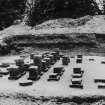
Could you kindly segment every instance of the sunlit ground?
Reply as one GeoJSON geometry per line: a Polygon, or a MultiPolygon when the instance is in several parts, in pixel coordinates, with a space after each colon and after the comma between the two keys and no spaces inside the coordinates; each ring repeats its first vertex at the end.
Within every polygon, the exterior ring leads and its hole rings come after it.
{"type": "MultiPolygon", "coordinates": [[[[30,95],[37,96],[78,96],[82,95],[86,96],[97,95],[103,95],[103,92],[105,95],[105,89],[98,89],[98,83],[96,83],[95,84],[94,79],[105,79],[105,64],[102,64],[101,61],[105,61],[105,57],[97,56],[83,56],[83,62],[81,64],[77,64],[76,61],[76,57],[77,59],[76,55],[75,58],[70,58],[70,62],[68,66],[64,66],[65,70],[64,74],[61,76],[60,80],[56,82],[57,81],[52,81],[48,82],[47,79],[48,79],[50,74],[53,72],[53,68],[56,67],[63,66],[62,63],[62,59],[55,64],[55,65],[50,68],[48,72],[47,72],[42,76],[40,80],[33,82],[35,83],[31,86],[23,87],[19,86],[19,82],[26,80],[28,80],[27,79],[29,75],[28,73],[24,76],[18,80],[8,80],[8,76],[4,76],[0,78],[0,91],[9,92],[9,93],[22,92],[26,93],[30,95]],[[84,72],[82,80],[83,80],[83,89],[79,89],[71,88],[69,86],[71,83],[71,76],[73,72],[73,68],[76,67],[81,67],[84,72]],[[94,59],[94,61],[90,61],[89,59],[94,59]]],[[[15,59],[19,58],[19,56],[13,56],[15,57],[10,56],[8,57],[4,57],[6,58],[1,57],[0,61],[3,62],[9,63],[13,64],[15,59]]]]}

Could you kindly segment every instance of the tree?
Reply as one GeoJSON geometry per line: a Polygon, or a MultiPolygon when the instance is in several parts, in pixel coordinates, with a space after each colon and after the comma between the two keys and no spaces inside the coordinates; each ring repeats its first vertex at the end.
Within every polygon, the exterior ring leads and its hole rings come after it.
{"type": "Polygon", "coordinates": [[[34,9],[35,3],[37,0],[25,0],[25,8],[24,17],[22,21],[24,24],[29,24],[31,22],[29,21],[32,15],[34,9]]]}
{"type": "Polygon", "coordinates": [[[99,10],[97,4],[93,1],[95,0],[0,0],[0,23],[1,27],[7,27],[13,24],[14,22],[14,20],[21,19],[22,21],[22,23],[33,26],[42,22],[46,20],[57,18],[77,18],[86,15],[93,15],[99,10]]]}
{"type": "Polygon", "coordinates": [[[30,11],[27,17],[29,18],[25,20],[27,20],[31,23],[29,24],[33,26],[36,24],[38,24],[46,20],[57,18],[67,18],[65,17],[70,18],[68,17],[72,18],[76,18],[87,15],[93,15],[97,12],[99,12],[99,10],[98,6],[96,2],[93,1],[95,0],[35,0],[34,3],[30,2],[30,5],[32,5],[32,8],[27,9],[30,11]]]}
{"type": "Polygon", "coordinates": [[[2,29],[7,27],[13,24],[15,20],[19,19],[23,18],[21,17],[24,12],[25,6],[24,8],[25,4],[24,6],[24,0],[0,0],[0,27],[1,31],[2,29]]]}

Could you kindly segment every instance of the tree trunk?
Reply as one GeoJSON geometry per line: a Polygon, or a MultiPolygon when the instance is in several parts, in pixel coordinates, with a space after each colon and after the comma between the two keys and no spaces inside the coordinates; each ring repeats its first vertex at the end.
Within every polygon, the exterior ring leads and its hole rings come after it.
{"type": "Polygon", "coordinates": [[[24,16],[22,22],[25,24],[29,24],[29,21],[32,14],[32,12],[34,8],[36,0],[25,0],[25,6],[26,4],[25,9],[25,11],[24,16]]]}

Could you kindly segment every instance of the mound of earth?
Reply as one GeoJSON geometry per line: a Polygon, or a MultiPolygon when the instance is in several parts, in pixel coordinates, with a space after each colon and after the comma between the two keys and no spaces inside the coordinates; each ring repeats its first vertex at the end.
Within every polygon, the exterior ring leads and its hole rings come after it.
{"type": "Polygon", "coordinates": [[[45,21],[45,22],[39,25],[35,26],[36,31],[37,30],[39,29],[43,29],[56,28],[70,28],[75,27],[76,28],[77,27],[85,24],[93,18],[92,16],[84,16],[84,17],[76,19],[67,18],[63,18],[52,20],[45,21]]]}
{"type": "Polygon", "coordinates": [[[2,35],[6,36],[5,35],[9,36],[10,35],[21,35],[25,34],[24,35],[36,33],[36,34],[34,35],[39,34],[38,31],[43,30],[40,34],[43,34],[47,31],[45,30],[50,30],[48,31],[49,33],[47,34],[51,34],[51,32],[49,32],[52,28],[52,32],[54,28],[55,29],[62,28],[60,29],[65,28],[69,28],[81,26],[85,24],[93,18],[92,16],[86,16],[78,19],[76,19],[64,18],[52,20],[45,21],[45,22],[32,28],[33,27],[25,26],[27,25],[20,23],[22,24],[14,25],[13,25],[7,28],[2,31],[0,31],[0,36],[2,35]]]}
{"type": "MultiPolygon", "coordinates": [[[[37,33],[46,33],[50,34],[55,33],[59,34],[63,33],[67,34],[65,33],[105,33],[105,16],[103,15],[98,15],[94,16],[86,16],[82,18],[76,19],[70,19],[72,20],[68,19],[61,19],[62,23],[61,21],[59,25],[59,21],[60,21],[58,18],[58,22],[56,19],[55,21],[51,21],[51,20],[44,23],[38,26],[36,26],[36,30],[38,27],[38,31],[37,29],[34,34],[37,33]],[[56,22],[57,21],[57,24],[56,22]]],[[[32,31],[33,33],[35,29],[33,29],[32,31]]]]}
{"type": "Polygon", "coordinates": [[[13,25],[8,28],[7,28],[0,32],[0,39],[4,38],[5,37],[12,36],[17,35],[15,36],[22,35],[27,35],[42,36],[42,35],[45,36],[47,34],[51,36],[54,34],[67,34],[69,35],[71,33],[105,33],[105,16],[101,15],[102,16],[98,15],[100,16],[96,15],[98,16],[87,16],[77,19],[73,19],[65,18],[53,20],[49,20],[43,23],[32,28],[32,27],[27,26],[23,24],[13,25]]]}
{"type": "Polygon", "coordinates": [[[35,46],[46,47],[44,46],[50,47],[50,45],[54,45],[56,47],[60,46],[64,46],[64,45],[69,47],[73,46],[74,47],[78,45],[79,46],[81,46],[86,45],[86,49],[93,46],[103,49],[105,41],[105,16],[103,15],[99,15],[95,16],[86,16],[81,18],[75,19],[64,18],[52,20],[45,21],[45,22],[41,24],[34,27],[31,27],[26,25],[22,23],[17,25],[13,25],[0,32],[0,40],[1,44],[3,43],[7,43],[8,45],[11,43],[17,44],[18,45],[22,45],[26,47],[27,46],[35,46]]]}
{"type": "MultiPolygon", "coordinates": [[[[63,43],[75,43],[73,44],[82,43],[89,44],[95,43],[96,45],[97,41],[97,37],[95,33],[102,33],[102,35],[105,31],[105,27],[104,29],[105,23],[105,19],[104,21],[105,16],[87,16],[77,19],[68,19],[68,18],[52,20],[47,21],[39,25],[34,27],[30,27],[23,24],[14,25],[0,32],[0,37],[1,43],[4,40],[8,40],[5,42],[11,41],[11,40],[16,43],[27,44],[44,44],[63,43]]],[[[102,36],[103,38],[103,35],[102,36]]]]}

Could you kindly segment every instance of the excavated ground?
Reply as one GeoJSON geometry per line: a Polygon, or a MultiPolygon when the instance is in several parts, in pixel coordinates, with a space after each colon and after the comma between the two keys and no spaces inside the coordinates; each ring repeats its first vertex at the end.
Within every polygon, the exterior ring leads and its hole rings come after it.
{"type": "MultiPolygon", "coordinates": [[[[69,66],[65,67],[65,71],[60,80],[61,81],[55,82],[47,82],[48,76],[52,73],[52,69],[51,69],[46,73],[42,76],[42,77],[38,82],[34,82],[34,85],[29,87],[21,87],[19,86],[19,82],[23,80],[26,80],[28,76],[28,74],[24,76],[20,79],[16,81],[11,81],[7,79],[9,77],[7,76],[2,77],[4,78],[0,78],[0,84],[1,82],[0,91],[0,104],[3,105],[26,105],[28,104],[33,105],[87,105],[85,104],[92,105],[100,105],[105,104],[105,90],[103,89],[99,89],[98,90],[97,85],[99,85],[94,83],[94,79],[99,77],[104,78],[105,70],[104,72],[105,64],[101,64],[101,61],[105,61],[104,56],[98,56],[100,55],[98,52],[97,56],[92,56],[96,53],[90,53],[91,56],[88,56],[82,53],[80,53],[80,50],[77,50],[76,52],[72,52],[68,50],[62,50],[61,52],[69,56],[75,56],[77,51],[79,55],[80,54],[82,54],[84,55],[82,64],[76,64],[76,56],[75,58],[71,58],[71,62],[70,62],[69,66]],[[82,67],[84,70],[83,82],[84,88],[83,90],[77,89],[70,89],[69,86],[73,67],[82,67]],[[93,59],[91,58],[96,59],[93,61],[89,61],[89,59],[93,59]]],[[[7,56],[3,57],[2,56],[0,61],[3,62],[13,63],[15,58],[16,59],[20,57],[18,55],[14,56],[10,55],[12,56],[7,56]]],[[[37,53],[42,53],[50,50],[47,49],[43,50],[43,49],[38,50],[38,49],[34,52],[37,53]]],[[[61,65],[61,62],[56,62],[58,63],[54,66],[56,67],[61,65]]],[[[28,52],[26,55],[28,56],[28,52]]]]}
{"type": "MultiPolygon", "coordinates": [[[[37,26],[33,28],[22,24],[18,25],[14,25],[0,32],[0,43],[4,42],[4,40],[8,42],[11,41],[19,46],[21,46],[25,49],[20,53],[23,54],[28,54],[32,52],[40,53],[45,52],[50,50],[50,52],[53,48],[58,47],[60,48],[62,53],[73,56],[78,54],[82,54],[85,56],[102,56],[104,61],[105,51],[105,35],[104,37],[105,31],[105,16],[87,16],[82,18],[74,20],[75,19],[66,19],[50,20],[37,26]]],[[[92,96],[88,96],[95,92],[91,92],[90,90],[90,94],[86,89],[83,93],[88,93],[88,95],[82,95],[71,97],[64,97],[60,96],[56,97],[52,96],[53,97],[42,97],[44,96],[38,97],[33,97],[31,92],[27,91],[21,91],[20,92],[21,88],[18,93],[18,90],[16,86],[17,84],[15,83],[11,85],[4,84],[6,83],[2,81],[1,82],[5,85],[1,85],[0,96],[0,104],[3,105],[31,105],[88,105],[100,105],[105,104],[105,91],[103,88],[102,93],[103,94],[93,94],[92,96]],[[8,87],[13,89],[10,91],[8,91],[8,88],[5,92],[4,90],[8,87]],[[28,92],[32,95],[26,94],[24,94],[28,92]]],[[[96,74],[95,68],[96,64],[98,67],[96,68],[98,72],[96,73],[99,73],[99,71],[102,67],[102,71],[104,71],[104,67],[99,65],[100,59],[101,57],[98,58],[96,57],[95,58],[97,62],[94,65],[92,69],[89,69],[91,71],[85,70],[89,73],[90,73],[88,77],[92,77],[93,74],[96,74]]],[[[9,57],[7,56],[3,57],[0,57],[2,61],[2,59],[11,61],[10,59],[6,59],[9,57]]],[[[53,86],[49,89],[53,91],[53,86]]],[[[41,89],[43,90],[40,85],[39,91],[41,89]]],[[[5,82],[8,79],[4,78],[5,82]]],[[[44,89],[46,87],[43,83],[42,86],[44,85],[44,89]]],[[[74,90],[73,89],[72,93],[76,91],[74,90]]],[[[77,94],[80,94],[79,90],[77,94]]],[[[87,65],[85,64],[88,68],[88,63],[87,65]]],[[[95,85],[90,85],[90,87],[95,85]]],[[[95,93],[98,90],[96,89],[95,93]]],[[[11,56],[13,57],[12,53],[11,56]]],[[[103,74],[105,73],[100,72],[103,74]]],[[[61,91],[63,90],[58,90],[61,91]]]]}

